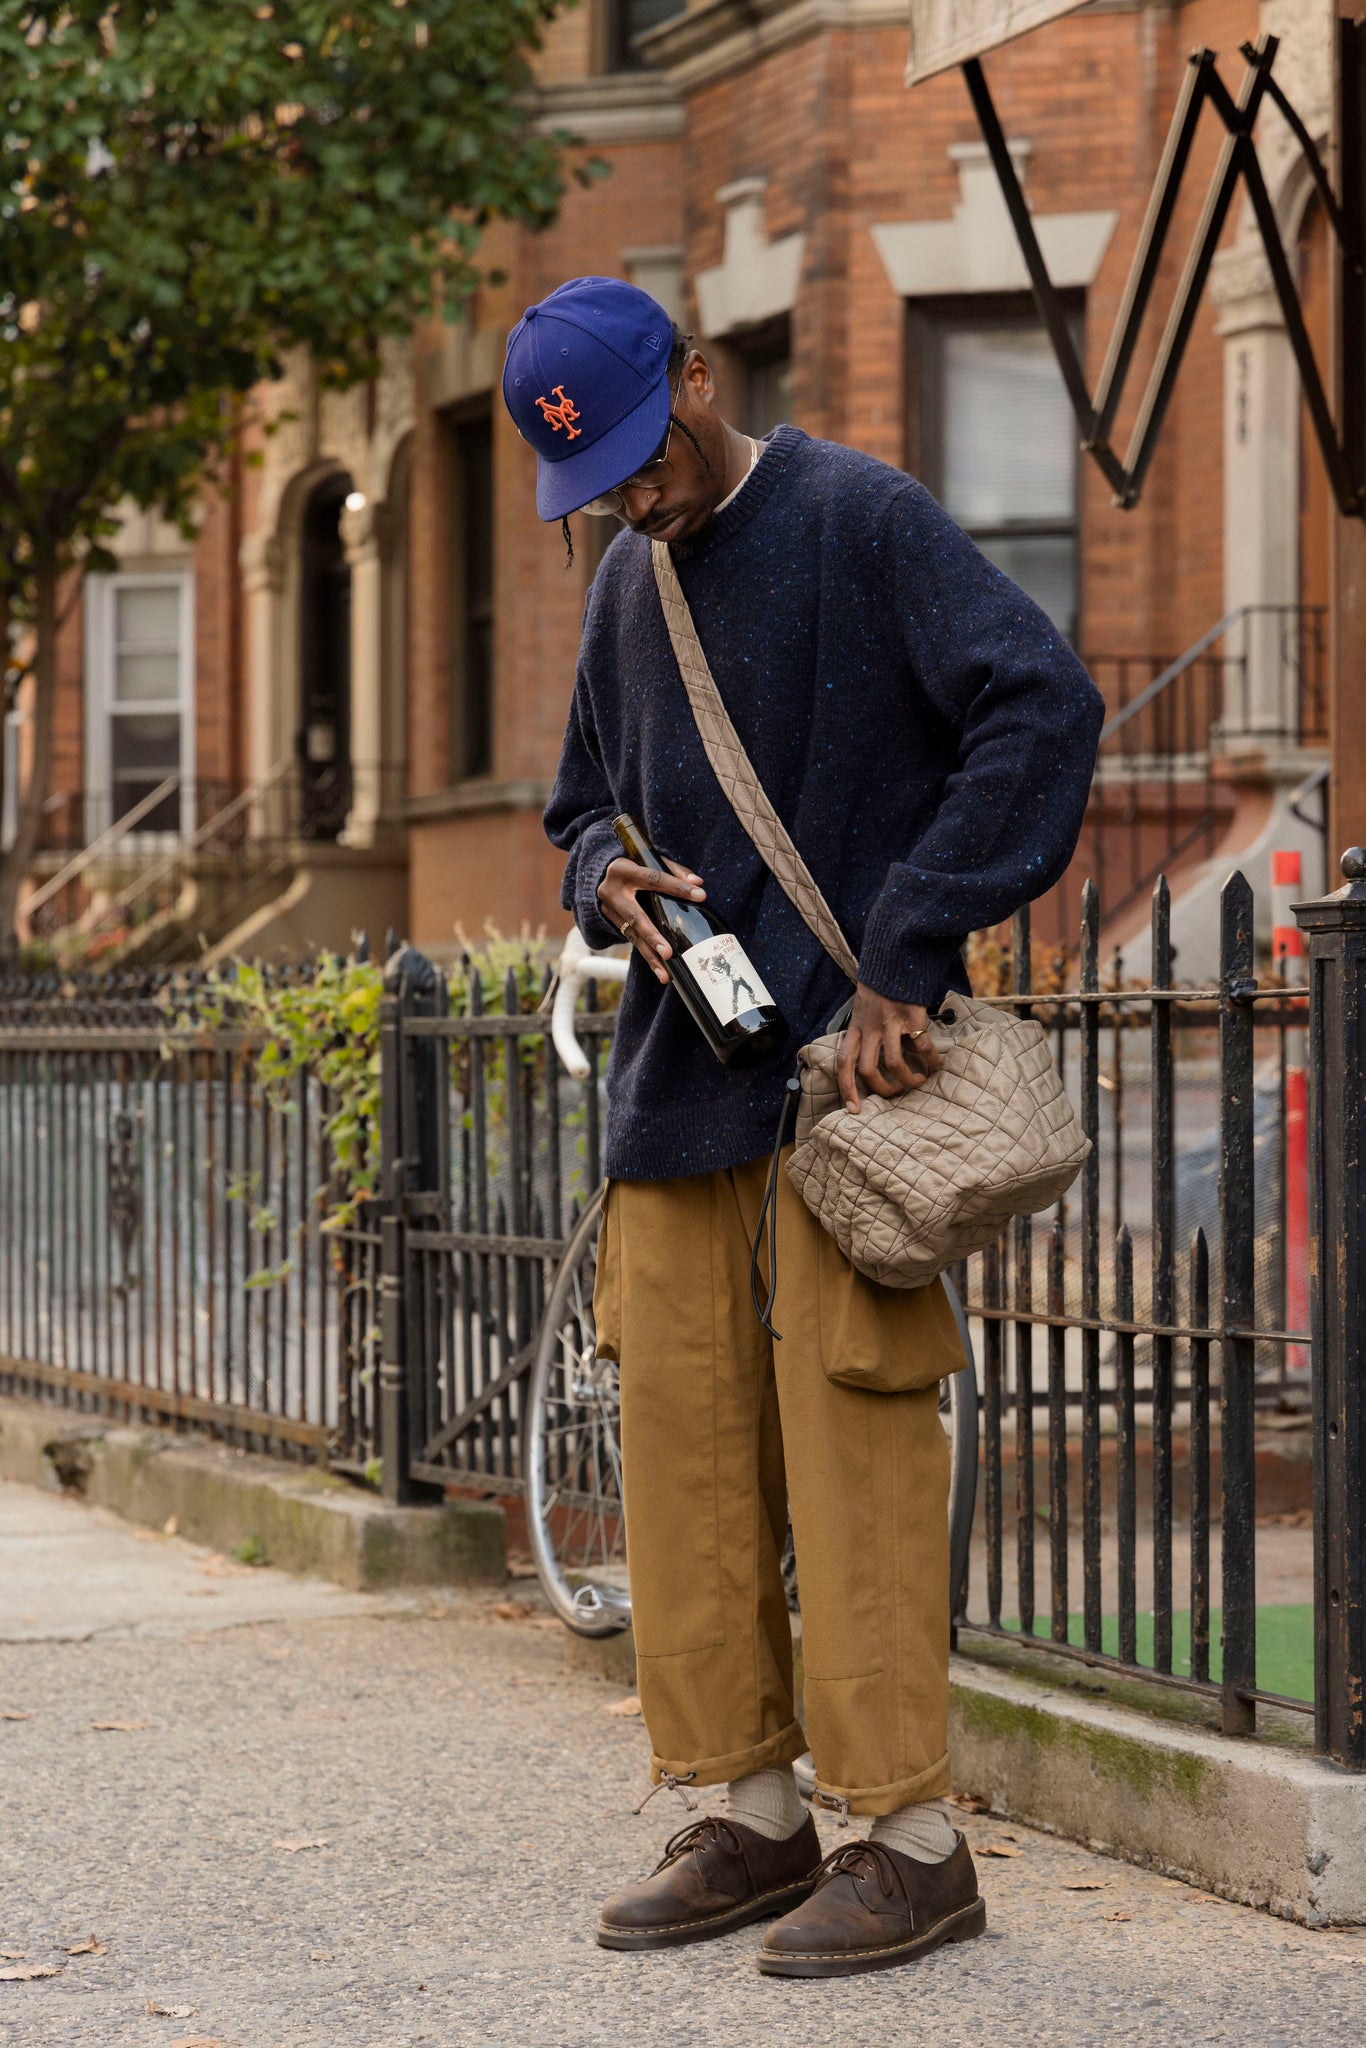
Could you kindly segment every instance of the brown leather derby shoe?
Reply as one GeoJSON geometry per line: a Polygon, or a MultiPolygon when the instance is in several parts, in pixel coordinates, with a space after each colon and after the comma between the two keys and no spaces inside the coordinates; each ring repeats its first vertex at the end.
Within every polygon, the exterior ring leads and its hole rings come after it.
{"type": "Polygon", "coordinates": [[[827,1977],[873,1971],[912,1961],[943,1944],[971,1939],[986,1930],[985,1906],[978,1893],[975,1869],[965,1840],[960,1833],[955,1850],[940,1863],[923,1863],[881,1844],[859,1839],[836,1849],[824,1861],[807,1899],[767,1931],[758,1962],[763,1973],[802,1977],[827,1977]]]}
{"type": "Polygon", "coordinates": [[[661,1948],[711,1938],[769,1916],[785,1913],[808,1896],[821,1862],[818,1834],[809,1815],[793,1836],[776,1842],[743,1825],[718,1816],[706,1816],[684,1827],[667,1844],[662,1859],[651,1876],[606,1901],[595,1938],[604,1947],[634,1950],[661,1948]]]}

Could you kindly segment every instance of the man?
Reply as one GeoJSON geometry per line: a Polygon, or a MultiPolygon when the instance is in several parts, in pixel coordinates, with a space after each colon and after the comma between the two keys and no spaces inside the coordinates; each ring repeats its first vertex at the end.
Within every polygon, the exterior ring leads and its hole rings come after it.
{"type": "Polygon", "coordinates": [[[948,990],[966,991],[962,943],[1051,886],[1070,860],[1086,799],[1103,708],[1092,684],[1057,630],[904,473],[783,425],[759,444],[720,418],[709,364],[650,297],[619,280],[580,278],[529,310],[510,337],[502,389],[513,419],[538,456],[537,511],[551,521],[585,508],[623,523],[591,587],[562,761],[545,817],[550,840],[568,853],[563,899],[590,945],[634,944],[608,1077],[607,1190],[595,1299],[599,1350],[619,1359],[627,1546],[641,1697],[657,1787],[727,1786],[726,1809],[685,1824],[651,1876],[606,1903],[597,1939],[616,1949],[673,1946],[772,1917],[758,1960],[769,1974],[828,1976],[892,1966],[985,1926],[968,1847],[949,1822],[947,1448],[937,1411],[938,1381],[964,1362],[943,1289],[886,1290],[855,1274],[780,1174],[774,1344],[750,1302],[750,1254],[775,1128],[798,1045],[823,1031],[850,991],[740,827],[701,747],[651,573],[651,541],[667,541],[718,687],[761,781],[860,959],[839,1076],[846,1105],[921,1087],[938,1066],[927,1019],[948,990]],[[722,1068],[669,984],[669,947],[640,905],[642,890],[711,902],[734,929],[792,1029],[791,1042],[752,1069],[722,1068]],[[820,1804],[871,1825],[824,1860],[791,1767],[809,1744],[820,1804]],[[794,1712],[791,1638],[779,1567],[790,1510],[803,1611],[804,1731],[794,1712]],[[623,857],[611,820],[633,813],[671,872],[655,873],[623,857]]]}

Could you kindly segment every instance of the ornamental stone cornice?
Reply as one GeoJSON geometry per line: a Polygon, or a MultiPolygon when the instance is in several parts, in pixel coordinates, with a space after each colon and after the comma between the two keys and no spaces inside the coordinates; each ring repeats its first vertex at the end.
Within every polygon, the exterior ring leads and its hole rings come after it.
{"type": "Polygon", "coordinates": [[[908,15],[904,0],[707,0],[638,39],[637,47],[649,65],[666,73],[673,86],[685,94],[717,81],[778,50],[823,31],[897,26],[909,39],[908,15]]]}
{"type": "Polygon", "coordinates": [[[567,81],[539,87],[530,99],[532,131],[541,135],[564,129],[586,144],[601,146],[616,143],[669,140],[683,135],[685,114],[676,86],[670,78],[646,70],[567,81]]]}

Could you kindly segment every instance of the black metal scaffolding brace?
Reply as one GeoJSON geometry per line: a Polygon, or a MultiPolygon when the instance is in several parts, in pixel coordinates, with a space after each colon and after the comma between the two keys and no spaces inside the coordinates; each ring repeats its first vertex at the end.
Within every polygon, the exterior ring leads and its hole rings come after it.
{"type": "Polygon", "coordinates": [[[1216,53],[1203,48],[1193,52],[1175,109],[1094,400],[1061,297],[1052,281],[979,58],[964,62],[963,73],[1028,273],[1035,301],[1058,362],[1080,430],[1082,449],[1093,457],[1113,488],[1115,505],[1130,510],[1140,498],[1219,240],[1240,180],[1246,188],[1337,507],[1345,516],[1366,517],[1366,403],[1359,388],[1366,379],[1366,277],[1363,270],[1362,157],[1366,128],[1366,25],[1341,23],[1343,196],[1340,201],[1305,125],[1272,74],[1279,39],[1268,35],[1240,47],[1248,69],[1236,101],[1217,70],[1216,53]],[[1343,259],[1342,361],[1357,365],[1357,374],[1343,376],[1339,422],[1334,420],[1253,138],[1256,119],[1267,98],[1280,110],[1302,150],[1343,259]],[[1162,257],[1200,119],[1209,103],[1227,132],[1122,461],[1110,438],[1162,257]]]}

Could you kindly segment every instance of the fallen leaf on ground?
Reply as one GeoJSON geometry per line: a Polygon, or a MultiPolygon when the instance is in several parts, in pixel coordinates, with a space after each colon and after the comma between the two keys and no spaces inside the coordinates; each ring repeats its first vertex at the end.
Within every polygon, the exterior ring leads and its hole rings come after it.
{"type": "Polygon", "coordinates": [[[134,1540],[148,1542],[161,1540],[160,1532],[153,1530],[138,1528],[133,1533],[134,1540]]]}
{"type": "Polygon", "coordinates": [[[196,2037],[181,2037],[169,2043],[167,2048],[226,2048],[221,2037],[196,2037]]]}
{"type": "Polygon", "coordinates": [[[1114,1922],[1128,1922],[1133,1918],[1129,1912],[1120,1910],[1104,1914],[1102,1918],[1107,1921],[1114,1922]]]}
{"type": "Polygon", "coordinates": [[[107,1954],[107,1945],[100,1942],[96,1934],[92,1932],[85,1942],[67,1946],[65,1951],[69,1956],[73,1955],[90,1954],[99,1956],[107,1954]]]}
{"type": "Polygon", "coordinates": [[[21,1722],[34,1718],[30,1712],[18,1710],[6,1710],[0,1713],[0,1719],[12,1722],[21,1722]]]}
{"type": "Polygon", "coordinates": [[[250,1566],[231,1561],[219,1553],[213,1553],[196,1565],[196,1570],[204,1575],[218,1578],[242,1576],[249,1574],[250,1566]]]}
{"type": "Polygon", "coordinates": [[[641,1702],[638,1696],[631,1695],[604,1706],[601,1710],[607,1715],[620,1718],[638,1718],[642,1712],[641,1702]]]}
{"type": "Polygon", "coordinates": [[[531,1618],[533,1610],[520,1603],[508,1601],[492,1603],[489,1612],[493,1618],[506,1621],[524,1621],[531,1618]]]}
{"type": "Polygon", "coordinates": [[[163,1525],[162,1533],[167,1536],[175,1536],[178,1531],[178,1516],[172,1513],[163,1525]]]}
{"type": "Polygon", "coordinates": [[[536,1629],[544,1631],[561,1631],[562,1625],[556,1617],[545,1615],[531,1617],[531,1626],[536,1629]]]}
{"type": "Polygon", "coordinates": [[[990,1802],[981,1796],[969,1793],[949,1794],[949,1803],[968,1813],[984,1813],[990,1811],[990,1802]]]}
{"type": "Polygon", "coordinates": [[[145,2005],[145,2010],[148,2015],[181,2019],[193,2016],[196,2009],[187,2005],[180,2005],[168,2007],[149,2000],[145,2005]]]}
{"type": "Polygon", "coordinates": [[[56,1977],[65,1966],[60,1964],[55,1965],[36,1963],[21,1963],[0,1969],[0,1981],[28,1981],[56,1977]]]}
{"type": "Polygon", "coordinates": [[[1071,1891],[1094,1891],[1108,1887],[1110,1880],[1083,1880],[1081,1881],[1064,1881],[1062,1888],[1071,1891]]]}
{"type": "Polygon", "coordinates": [[[22,1961],[26,1959],[27,1952],[21,1951],[0,1951],[0,1961],[22,1961]]]}
{"type": "Polygon", "coordinates": [[[132,1732],[148,1729],[153,1724],[144,1720],[110,1719],[112,1720],[95,1720],[90,1723],[91,1730],[103,1732],[132,1732]]]}
{"type": "Polygon", "coordinates": [[[284,1838],[275,1841],[273,1846],[277,1849],[290,1854],[306,1851],[323,1849],[330,1845],[327,1838],[284,1838]]]}
{"type": "Polygon", "coordinates": [[[1007,1841],[995,1841],[980,1845],[979,1853],[990,1856],[1011,1858],[1020,1856],[1024,1852],[1017,1846],[1007,1841]]]}
{"type": "Polygon", "coordinates": [[[327,1962],[335,1959],[334,1952],[310,1952],[309,1960],[315,1962],[327,1962]]]}

